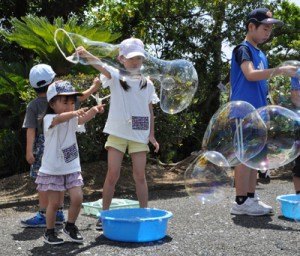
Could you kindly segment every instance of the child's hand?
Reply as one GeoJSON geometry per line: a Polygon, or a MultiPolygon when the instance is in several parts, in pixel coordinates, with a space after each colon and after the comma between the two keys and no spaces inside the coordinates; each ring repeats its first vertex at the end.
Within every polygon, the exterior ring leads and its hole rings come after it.
{"type": "Polygon", "coordinates": [[[98,92],[101,86],[101,83],[99,77],[95,77],[93,82],[90,88],[90,89],[92,93],[92,95],[91,93],[92,97],[95,99],[96,99],[98,105],[101,105],[102,103],[100,99],[99,98],[99,92],[98,92]],[[93,95],[94,92],[95,93],[96,92],[97,92],[96,95],[93,95]]]}
{"type": "Polygon", "coordinates": [[[294,66],[284,66],[279,68],[281,73],[290,77],[292,77],[296,75],[298,70],[298,68],[294,66]]]}
{"type": "Polygon", "coordinates": [[[83,117],[86,113],[87,110],[88,112],[88,107],[84,107],[84,108],[79,109],[75,111],[72,112],[76,115],[75,116],[79,117],[83,117]]]}
{"type": "Polygon", "coordinates": [[[76,53],[81,57],[88,57],[92,55],[82,46],[79,46],[76,50],[76,53]]]}
{"type": "Polygon", "coordinates": [[[149,140],[155,148],[154,152],[157,153],[158,153],[159,149],[159,144],[153,136],[151,136],[150,135],[149,140]]]}
{"type": "Polygon", "coordinates": [[[104,108],[105,104],[101,104],[101,105],[94,106],[93,108],[96,112],[97,113],[104,113],[104,108]]]}
{"type": "Polygon", "coordinates": [[[26,154],[26,159],[28,163],[28,164],[32,165],[35,161],[35,158],[33,154],[31,153],[33,152],[30,152],[26,154]]]}
{"type": "Polygon", "coordinates": [[[98,76],[95,78],[94,77],[93,83],[91,87],[93,90],[93,92],[95,92],[99,90],[101,86],[101,82],[98,76]]]}

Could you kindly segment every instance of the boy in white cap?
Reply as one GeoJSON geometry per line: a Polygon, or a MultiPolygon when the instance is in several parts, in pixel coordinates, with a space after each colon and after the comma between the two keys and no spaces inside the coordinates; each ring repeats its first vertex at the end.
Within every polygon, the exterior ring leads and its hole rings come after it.
{"type": "MultiPolygon", "coordinates": [[[[52,67],[46,64],[37,64],[30,69],[29,80],[31,85],[37,94],[37,97],[30,102],[27,107],[23,126],[26,130],[26,159],[30,165],[30,175],[32,178],[36,178],[39,169],[41,165],[41,161],[44,150],[44,137],[42,123],[42,118],[45,113],[48,104],[46,96],[48,87],[55,79],[56,74],[53,70],[52,67]]],[[[39,210],[36,216],[25,220],[21,220],[21,224],[25,227],[46,227],[46,220],[45,215],[48,202],[47,196],[45,192],[38,192],[39,200],[39,210]]],[[[100,89],[100,82],[98,78],[95,78],[91,87],[83,92],[83,95],[79,97],[79,101],[77,103],[77,109],[79,106],[79,102],[81,102],[88,98],[91,94],[100,89]]],[[[56,224],[62,224],[65,220],[63,212],[64,192],[61,192],[61,204],[57,212],[56,219],[56,224]]]]}

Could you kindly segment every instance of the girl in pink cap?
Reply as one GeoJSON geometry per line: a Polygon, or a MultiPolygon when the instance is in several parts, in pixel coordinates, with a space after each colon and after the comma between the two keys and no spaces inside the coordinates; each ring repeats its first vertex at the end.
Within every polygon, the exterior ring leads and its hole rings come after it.
{"type": "MultiPolygon", "coordinates": [[[[108,168],[103,190],[103,210],[109,209],[114,193],[116,184],[119,178],[123,157],[127,149],[132,161],[132,166],[133,176],[136,186],[136,191],[140,207],[144,208],[148,206],[148,189],[145,172],[146,160],[146,156],[149,151],[148,143],[151,142],[157,153],[159,149],[159,145],[154,136],[154,117],[152,104],[159,102],[153,83],[141,74],[141,68],[145,57],[144,44],[140,39],[130,38],[121,42],[119,49],[119,53],[118,60],[123,68],[117,69],[101,62],[98,58],[87,51],[82,47],[77,48],[77,53],[94,67],[102,73],[100,77],[104,88],[109,87],[111,94],[110,107],[107,121],[104,130],[105,133],[109,134],[105,147],[108,152],[108,168]]],[[[98,224],[97,228],[102,228],[98,224]]]]}

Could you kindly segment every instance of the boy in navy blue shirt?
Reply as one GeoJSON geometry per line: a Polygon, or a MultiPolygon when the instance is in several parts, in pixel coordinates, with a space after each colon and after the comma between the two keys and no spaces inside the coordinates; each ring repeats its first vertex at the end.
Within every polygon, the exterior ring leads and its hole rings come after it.
{"type": "MultiPolygon", "coordinates": [[[[244,41],[236,47],[233,51],[231,63],[231,92],[230,101],[238,100],[245,101],[252,104],[256,109],[267,105],[267,79],[272,75],[277,75],[284,74],[292,77],[296,72],[295,67],[289,66],[280,67],[279,69],[269,69],[267,59],[263,52],[257,46],[267,41],[271,35],[274,24],[283,24],[283,22],[273,18],[271,11],[265,8],[259,8],[250,12],[246,21],[246,27],[247,33],[244,41]]],[[[257,179],[257,172],[242,164],[235,167],[235,180],[236,198],[231,210],[231,214],[238,215],[251,215],[256,216],[270,214],[272,211],[272,207],[267,205],[261,201],[255,192],[257,179]]]]}
{"type": "MultiPolygon", "coordinates": [[[[298,110],[300,106],[300,67],[297,72],[297,76],[292,77],[291,82],[291,100],[298,110]]],[[[295,166],[294,166],[292,171],[293,175],[293,180],[295,192],[296,194],[300,194],[300,156],[298,156],[295,160],[295,166]]]]}

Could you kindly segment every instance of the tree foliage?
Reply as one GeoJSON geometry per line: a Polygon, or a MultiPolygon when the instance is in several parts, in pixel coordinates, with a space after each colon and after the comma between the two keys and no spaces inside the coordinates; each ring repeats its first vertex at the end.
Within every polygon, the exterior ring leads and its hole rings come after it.
{"type": "MultiPolygon", "coordinates": [[[[11,18],[15,18],[21,20],[21,18],[29,14],[34,15],[40,17],[45,17],[51,22],[58,17],[60,17],[66,21],[72,14],[76,13],[82,22],[84,14],[84,10],[91,4],[102,2],[98,0],[63,0],[65,1],[56,0],[1,0],[0,9],[0,27],[9,30],[12,28],[12,24],[10,22],[11,18]]],[[[1,51],[0,60],[4,61],[13,62],[17,59],[23,61],[30,61],[31,57],[31,51],[26,49],[19,46],[15,43],[9,41],[2,37],[0,37],[0,53],[1,51]]]]}
{"type": "Polygon", "coordinates": [[[283,1],[280,8],[276,13],[276,17],[285,22],[284,26],[275,29],[276,36],[269,42],[269,46],[272,50],[268,57],[269,57],[270,61],[273,66],[278,65],[282,62],[286,60],[300,60],[300,7],[288,1],[283,1]]]}
{"type": "Polygon", "coordinates": [[[2,30],[2,34],[9,40],[17,43],[24,48],[29,49],[35,52],[41,62],[47,63],[52,66],[58,75],[67,75],[70,71],[71,64],[65,60],[55,43],[54,36],[56,29],[61,28],[65,29],[67,32],[71,32],[86,36],[96,41],[100,41],[111,42],[120,36],[116,34],[113,35],[102,29],[93,25],[86,23],[87,24],[78,25],[77,17],[73,16],[69,18],[65,23],[61,17],[59,17],[54,19],[52,24],[44,17],[39,17],[28,15],[20,19],[12,18],[10,21],[13,27],[11,31],[2,30]]]}
{"type": "MultiPolygon", "coordinates": [[[[132,36],[140,38],[144,41],[148,52],[157,57],[165,60],[186,59],[193,63],[198,73],[199,85],[197,92],[190,107],[181,113],[174,115],[165,114],[156,105],[155,109],[157,137],[161,144],[162,152],[159,157],[164,161],[177,161],[188,155],[192,151],[201,149],[202,136],[211,117],[220,106],[220,90],[218,86],[221,81],[228,84],[230,63],[222,50],[224,43],[233,46],[241,42],[245,36],[245,20],[248,13],[255,8],[265,6],[272,10],[276,18],[282,19],[285,23],[284,27],[274,29],[274,38],[260,47],[267,55],[271,67],[289,59],[299,59],[299,7],[285,0],[270,1],[264,0],[243,1],[237,0],[215,0],[211,1],[195,0],[172,0],[161,1],[155,0],[115,1],[111,0],[95,1],[49,1],[19,1],[19,3],[26,11],[22,11],[13,3],[6,12],[1,5],[0,10],[6,18],[1,25],[5,31],[1,47],[6,50],[1,54],[0,59],[10,62],[11,58],[18,52],[20,62],[33,64],[31,60],[47,62],[56,67],[69,65],[64,61],[52,42],[54,27],[64,27],[68,31],[80,34],[92,40],[101,41],[101,38],[92,37],[102,31],[108,31],[113,35],[123,35],[119,38],[115,37],[111,38],[111,43],[117,43],[124,39],[132,36]],[[90,30],[96,25],[99,30],[90,30]],[[75,29],[76,25],[86,29],[75,29]]],[[[12,73],[4,73],[0,71],[0,76],[9,92],[9,81],[22,84],[12,73]]],[[[22,68],[18,67],[18,74],[23,74],[22,68]]],[[[68,69],[60,73],[68,73],[68,69]]],[[[73,67],[73,72],[79,72],[73,67]]]]}
{"type": "MultiPolygon", "coordinates": [[[[185,58],[193,62],[198,73],[199,83],[199,87],[192,105],[185,112],[178,114],[178,118],[188,113],[192,113],[194,122],[192,124],[194,132],[191,132],[189,139],[182,137],[186,151],[193,149],[201,149],[201,137],[211,116],[219,108],[219,99],[220,91],[218,87],[219,82],[228,79],[229,67],[229,61],[225,59],[222,50],[222,45],[226,42],[232,45],[238,44],[245,37],[245,29],[244,22],[248,13],[253,9],[269,2],[270,8],[277,8],[275,1],[254,1],[248,2],[240,1],[218,0],[212,1],[190,0],[181,1],[177,0],[157,1],[159,0],[135,1],[111,1],[107,0],[100,4],[93,14],[100,22],[111,30],[122,34],[122,39],[127,38],[132,36],[140,38],[146,43],[148,51],[160,58],[168,60],[185,58]],[[192,134],[197,134],[196,139],[192,134]]],[[[173,118],[168,115],[167,120],[173,118]]]]}

